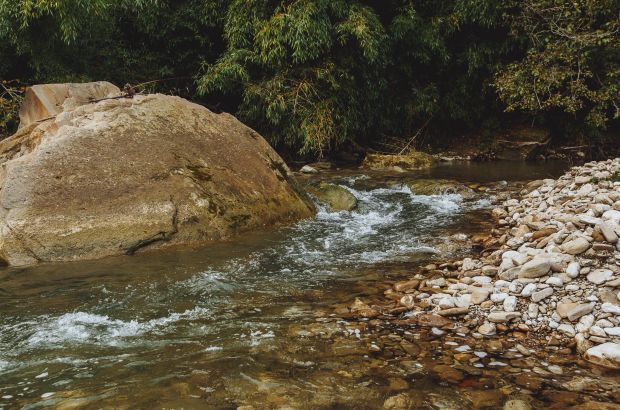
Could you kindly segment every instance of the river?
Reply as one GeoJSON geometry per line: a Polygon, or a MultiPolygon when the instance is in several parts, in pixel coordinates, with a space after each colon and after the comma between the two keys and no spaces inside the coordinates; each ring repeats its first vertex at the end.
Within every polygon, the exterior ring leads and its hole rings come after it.
{"type": "MultiPolygon", "coordinates": [[[[327,172],[303,179],[322,179],[345,186],[360,200],[357,212],[332,212],[320,203],[317,217],[283,228],[249,234],[230,242],[216,244],[200,249],[148,253],[89,262],[53,264],[0,271],[0,409],[69,408],[235,408],[246,405],[258,408],[380,408],[386,398],[401,391],[414,391],[421,408],[468,408],[475,404],[467,393],[467,384],[456,389],[428,373],[428,365],[438,358],[432,352],[417,361],[393,350],[388,342],[379,347],[368,335],[373,333],[364,322],[348,322],[333,315],[335,307],[385,290],[379,284],[404,277],[422,263],[428,263],[454,233],[470,234],[488,229],[488,213],[493,193],[482,193],[467,201],[457,194],[417,195],[405,184],[407,178],[453,178],[471,182],[487,183],[558,176],[565,164],[451,164],[415,174],[385,174],[351,170],[327,172]]],[[[481,384],[495,390],[506,384],[499,377],[481,384]]],[[[437,349],[439,339],[417,345],[422,349],[437,349]]],[[[408,336],[373,331],[390,339],[408,336]]],[[[450,252],[467,252],[453,247],[450,252]]]]}

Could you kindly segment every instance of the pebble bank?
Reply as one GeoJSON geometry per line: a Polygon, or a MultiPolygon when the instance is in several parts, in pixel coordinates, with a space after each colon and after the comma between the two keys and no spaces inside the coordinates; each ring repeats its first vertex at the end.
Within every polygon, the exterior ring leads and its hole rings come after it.
{"type": "MultiPolygon", "coordinates": [[[[436,333],[451,329],[462,332],[465,328],[474,338],[483,338],[514,330],[525,332],[541,344],[571,347],[588,362],[612,369],[620,368],[620,158],[574,167],[560,178],[533,181],[518,193],[507,198],[492,211],[499,227],[481,241],[480,257],[468,258],[448,263],[428,265],[408,281],[396,283],[385,295],[399,304],[391,313],[402,312],[400,322],[431,326],[436,333]]],[[[372,308],[368,307],[368,315],[372,316],[372,308]]]]}

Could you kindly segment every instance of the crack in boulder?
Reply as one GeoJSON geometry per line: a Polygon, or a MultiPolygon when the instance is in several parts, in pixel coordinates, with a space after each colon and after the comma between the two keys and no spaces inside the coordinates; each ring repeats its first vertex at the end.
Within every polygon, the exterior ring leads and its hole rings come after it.
{"type": "Polygon", "coordinates": [[[141,240],[130,246],[125,252],[126,255],[133,255],[139,250],[158,242],[166,242],[172,239],[178,232],[178,207],[175,203],[171,197],[170,201],[173,205],[174,209],[171,222],[172,229],[169,231],[161,231],[150,237],[141,240]]]}
{"type": "Polygon", "coordinates": [[[43,260],[30,248],[32,247],[27,246],[25,239],[7,222],[5,220],[5,225],[9,230],[13,236],[20,245],[23,250],[32,258],[36,260],[37,262],[41,262],[43,260]]]}

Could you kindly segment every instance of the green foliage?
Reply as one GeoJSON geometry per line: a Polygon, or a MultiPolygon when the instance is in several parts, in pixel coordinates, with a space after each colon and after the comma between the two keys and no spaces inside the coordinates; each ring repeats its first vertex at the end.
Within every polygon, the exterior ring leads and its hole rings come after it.
{"type": "Polygon", "coordinates": [[[134,83],[167,77],[192,76],[199,70],[203,60],[212,58],[220,52],[221,23],[227,4],[227,0],[186,0],[182,1],[164,0],[0,0],[0,44],[8,45],[16,56],[27,62],[14,68],[19,72],[7,74],[0,71],[0,76],[16,75],[38,82],[51,82],[109,80],[122,85],[126,82],[134,83]]]}
{"type": "Polygon", "coordinates": [[[560,112],[596,128],[604,128],[609,121],[620,116],[619,102],[620,90],[620,21],[618,15],[620,4],[617,0],[577,0],[570,2],[559,0],[526,0],[523,4],[523,11],[514,18],[513,27],[518,34],[523,33],[529,38],[531,45],[525,57],[502,68],[496,79],[496,85],[501,99],[506,102],[508,111],[522,110],[534,113],[560,112]]]}
{"type": "Polygon", "coordinates": [[[276,144],[283,143],[306,152],[326,152],[346,141],[368,141],[380,135],[408,136],[433,117],[436,131],[479,125],[485,116],[499,111],[490,78],[503,57],[511,51],[504,14],[508,8],[506,2],[461,0],[441,2],[429,1],[395,1],[381,7],[361,1],[298,0],[289,2],[237,1],[230,5],[226,17],[224,36],[228,42],[226,52],[214,63],[205,65],[203,74],[198,77],[199,92],[204,95],[221,93],[239,101],[237,114],[264,133],[276,144]]]}
{"type": "MultiPolygon", "coordinates": [[[[0,78],[18,78],[29,83],[108,80],[117,84],[150,82],[149,90],[180,93],[214,109],[231,111],[271,140],[274,145],[306,154],[325,155],[349,142],[374,143],[381,139],[411,140],[417,147],[439,142],[438,136],[453,136],[476,131],[491,135],[488,130],[533,117],[565,123],[578,130],[581,124],[597,130],[617,124],[619,83],[618,0],[333,0],[0,0],[0,78]]],[[[4,97],[2,118],[14,117],[16,99],[4,97]]],[[[5,121],[4,132],[14,126],[5,121]]]]}
{"type": "Polygon", "coordinates": [[[16,130],[18,125],[18,113],[20,105],[23,99],[23,87],[16,81],[4,81],[0,81],[0,138],[3,137],[8,136],[16,130]]]}
{"type": "Polygon", "coordinates": [[[229,42],[226,52],[213,64],[207,66],[204,74],[198,78],[199,92],[206,95],[215,91],[237,95],[240,101],[238,114],[246,121],[256,126],[275,143],[283,143],[305,152],[326,152],[343,141],[367,130],[376,115],[373,104],[378,104],[383,82],[379,75],[386,62],[388,46],[387,35],[377,15],[360,1],[299,0],[293,2],[273,3],[262,1],[234,1],[228,11],[225,24],[225,37],[229,42]]]}

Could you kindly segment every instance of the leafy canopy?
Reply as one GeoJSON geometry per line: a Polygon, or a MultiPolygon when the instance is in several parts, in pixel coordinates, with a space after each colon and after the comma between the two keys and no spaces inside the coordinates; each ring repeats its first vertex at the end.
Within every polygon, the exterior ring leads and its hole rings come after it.
{"type": "MultiPolygon", "coordinates": [[[[156,80],[151,89],[177,93],[215,109],[231,111],[281,148],[312,155],[325,155],[348,143],[374,144],[394,137],[409,140],[424,127],[427,142],[438,143],[438,136],[451,137],[536,118],[547,124],[554,122],[582,125],[580,133],[617,127],[619,84],[619,0],[154,0],[0,0],[0,78],[25,83],[108,80],[120,85],[156,80]]],[[[14,130],[16,94],[5,93],[0,96],[0,117],[6,118],[1,134],[14,130]]]]}
{"type": "Polygon", "coordinates": [[[508,111],[520,110],[536,113],[559,112],[572,116],[579,121],[598,128],[603,128],[613,119],[618,119],[620,115],[620,21],[619,17],[620,3],[616,0],[576,0],[569,2],[558,0],[524,0],[521,13],[514,17],[513,26],[517,33],[527,36],[531,45],[523,59],[515,61],[500,70],[496,79],[496,85],[501,99],[506,102],[508,111]]]}

